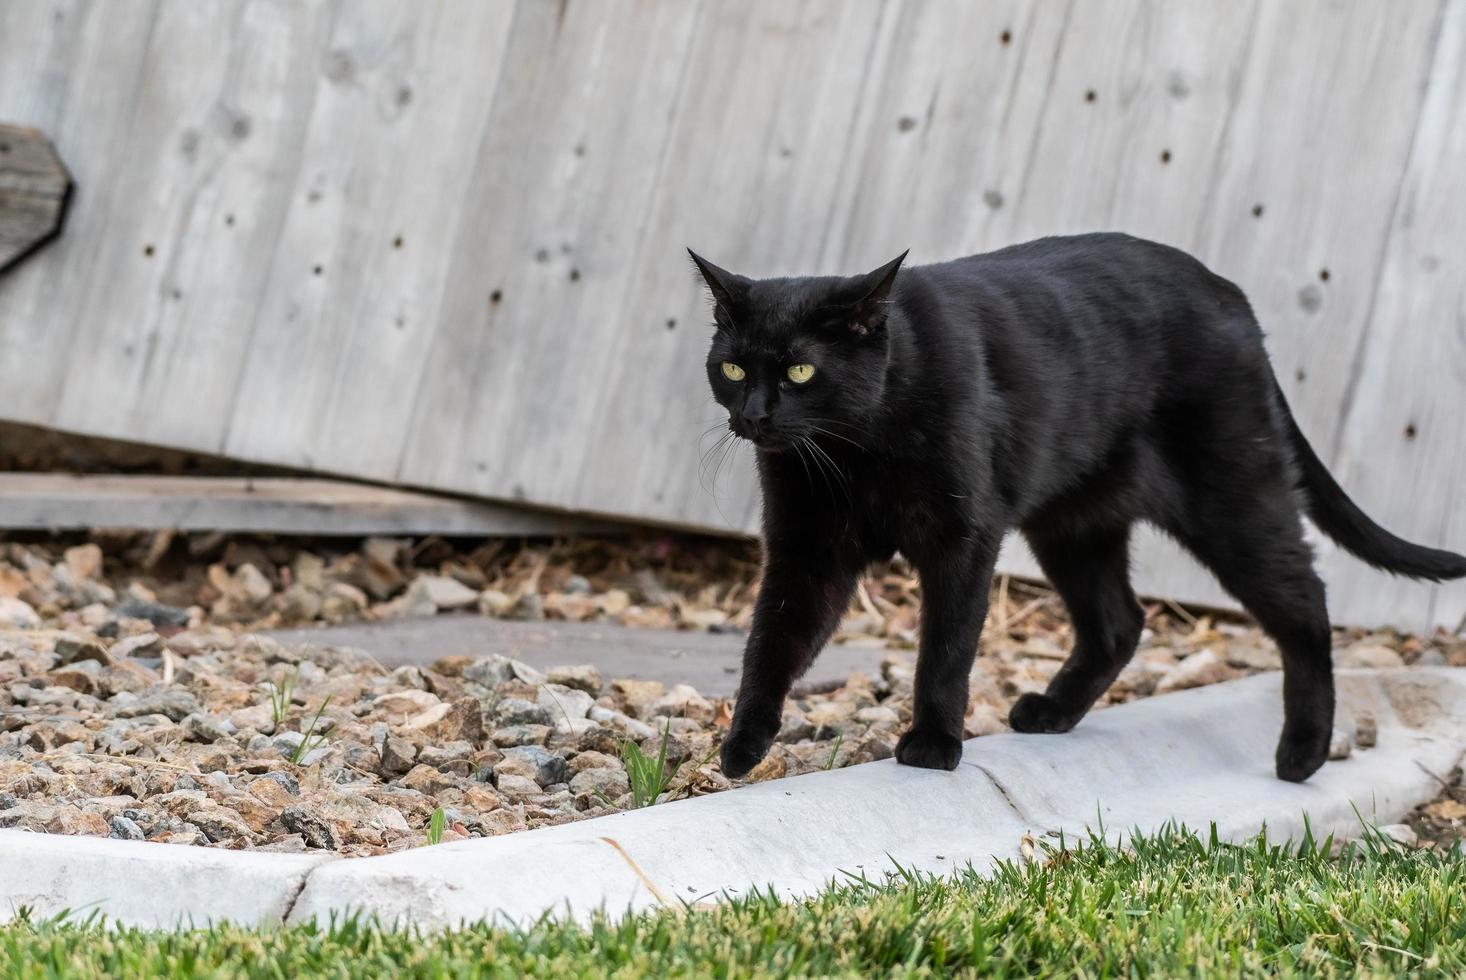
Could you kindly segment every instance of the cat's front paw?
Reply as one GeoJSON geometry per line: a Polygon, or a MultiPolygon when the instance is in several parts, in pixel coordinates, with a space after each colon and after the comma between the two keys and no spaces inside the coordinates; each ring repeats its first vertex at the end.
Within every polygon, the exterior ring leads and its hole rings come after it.
{"type": "Polygon", "coordinates": [[[921,768],[951,770],[956,768],[962,756],[962,744],[960,738],[953,734],[933,729],[916,727],[905,733],[899,740],[895,750],[895,757],[900,764],[921,768]]]}
{"type": "Polygon", "coordinates": [[[1065,712],[1057,701],[1045,694],[1030,692],[1021,696],[1010,709],[1009,724],[1014,731],[1025,733],[1065,733],[1073,728],[1079,719],[1065,712]]]}
{"type": "Polygon", "coordinates": [[[720,750],[720,760],[722,773],[729,779],[740,779],[753,769],[766,755],[774,739],[773,734],[765,735],[745,729],[731,731],[720,750]]]}

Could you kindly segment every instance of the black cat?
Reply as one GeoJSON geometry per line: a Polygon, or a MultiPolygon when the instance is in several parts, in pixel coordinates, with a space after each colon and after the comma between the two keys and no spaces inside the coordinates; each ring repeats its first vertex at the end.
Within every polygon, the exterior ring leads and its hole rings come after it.
{"type": "Polygon", "coordinates": [[[959,761],[970,670],[984,620],[994,562],[1005,531],[1019,528],[1073,618],[1077,644],[1043,694],[1026,694],[1011,708],[1010,723],[1019,732],[1066,732],[1080,720],[1134,654],[1144,618],[1127,578],[1130,526],[1143,519],[1166,531],[1206,564],[1277,642],[1283,654],[1285,721],[1275,760],[1279,778],[1301,782],[1326,761],[1335,706],[1325,594],[1300,524],[1300,508],[1347,550],[1382,570],[1432,581],[1466,576],[1466,557],[1405,542],[1369,520],[1336,484],[1295,423],[1269,365],[1261,330],[1242,291],[1181,251],[1116,233],[1049,239],[901,272],[903,256],[864,276],[750,280],[692,256],[713,295],[717,328],[706,363],[709,381],[733,432],[755,444],[763,499],[765,565],[732,725],[721,754],[725,775],[743,776],[765,755],[780,727],[783,700],[838,625],[862,568],[901,552],[918,570],[924,590],[912,725],[897,744],[896,758],[907,765],[953,769],[959,761]]]}

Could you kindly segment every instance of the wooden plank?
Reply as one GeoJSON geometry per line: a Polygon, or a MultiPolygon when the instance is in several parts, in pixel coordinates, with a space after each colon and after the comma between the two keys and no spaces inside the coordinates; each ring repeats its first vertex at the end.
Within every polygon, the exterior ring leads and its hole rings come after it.
{"type": "Polygon", "coordinates": [[[264,4],[231,0],[215,4],[164,3],[158,8],[140,71],[127,145],[98,182],[108,188],[111,212],[97,239],[72,337],[72,349],[88,353],[71,359],[62,396],[50,421],[58,427],[137,441],[218,450],[258,309],[271,288],[268,274],[287,216],[296,204],[286,180],[300,170],[332,9],[320,4],[264,4]]]}
{"type": "Polygon", "coordinates": [[[758,519],[749,448],[740,444],[716,480],[698,464],[726,415],[711,399],[701,367],[712,329],[705,289],[692,271],[684,249],[691,244],[733,267],[753,275],[812,270],[819,261],[834,204],[835,176],[849,163],[851,130],[861,97],[880,82],[866,71],[882,12],[879,6],[830,2],[786,3],[776,1],[710,6],[692,40],[684,97],[659,170],[661,176],[639,252],[624,272],[632,285],[616,320],[625,326],[596,345],[598,362],[584,365],[598,379],[588,411],[564,422],[586,432],[585,455],[568,498],[570,505],[618,511],[642,501],[694,523],[752,529],[758,519]]]}
{"type": "MultiPolygon", "coordinates": [[[[1353,399],[1342,422],[1342,451],[1335,471],[1348,492],[1374,518],[1404,537],[1466,552],[1466,434],[1462,398],[1466,391],[1466,256],[1460,247],[1461,229],[1466,226],[1466,14],[1466,3],[1447,4],[1407,170],[1393,217],[1353,399]]],[[[1326,560],[1334,604],[1361,622],[1402,622],[1458,628],[1466,617],[1466,582],[1447,583],[1436,588],[1374,572],[1350,574],[1359,564],[1345,555],[1331,554],[1326,560]]]]}
{"type": "Polygon", "coordinates": [[[59,233],[71,185],[70,176],[43,133],[34,128],[0,124],[0,272],[59,233]]]}
{"type": "MultiPolygon", "coordinates": [[[[129,206],[112,179],[118,161],[130,158],[132,116],[140,98],[140,84],[155,5],[151,3],[36,2],[0,4],[0,118],[46,131],[67,163],[77,187],[67,225],[67,232],[34,261],[17,266],[0,279],[0,387],[3,410],[8,419],[51,425],[56,405],[68,388],[66,378],[74,362],[73,331],[97,271],[98,255],[112,241],[108,232],[112,211],[129,206]]],[[[84,420],[89,431],[107,428],[111,413],[103,412],[84,420]]],[[[123,325],[136,311],[127,309],[115,322],[123,325]]],[[[131,239],[117,246],[133,250],[131,239]]]]}
{"type": "Polygon", "coordinates": [[[544,511],[344,482],[318,479],[124,476],[86,476],[51,473],[0,473],[0,529],[82,529],[116,527],[318,535],[435,534],[458,536],[534,536],[615,532],[620,529],[614,524],[544,511]]]}
{"type": "MultiPolygon", "coordinates": [[[[222,452],[245,457],[280,456],[292,465],[392,479],[408,435],[413,381],[422,370],[444,318],[442,307],[460,227],[485,218],[467,198],[474,180],[495,180],[505,162],[475,156],[490,121],[516,9],[513,3],[448,2],[403,4],[390,0],[340,5],[327,38],[309,59],[319,68],[308,82],[312,110],[299,164],[273,193],[292,202],[274,241],[262,302],[249,330],[242,371],[225,410],[227,426],[217,445],[222,452]]],[[[485,271],[477,265],[459,270],[477,285],[485,271]]]]}
{"type": "Polygon", "coordinates": [[[1245,289],[1265,329],[1276,372],[1305,432],[1326,461],[1332,461],[1359,351],[1363,342],[1389,225],[1421,103],[1442,4],[1418,2],[1385,5],[1311,0],[1303,3],[1260,4],[1251,54],[1237,75],[1238,101],[1209,195],[1211,205],[1196,243],[1201,258],[1245,289]],[[1264,213],[1256,218],[1251,209],[1260,203],[1264,213]]]}
{"type": "MultiPolygon", "coordinates": [[[[475,180],[462,205],[469,215],[453,248],[453,268],[431,356],[415,381],[410,430],[396,476],[412,474],[486,495],[578,506],[573,490],[585,468],[597,417],[608,408],[605,385],[635,324],[619,317],[659,170],[657,166],[686,83],[688,41],[703,5],[619,1],[613,3],[525,4],[513,27],[500,91],[478,155],[475,180]]],[[[641,462],[634,458],[621,461],[623,475],[641,462]]]]}

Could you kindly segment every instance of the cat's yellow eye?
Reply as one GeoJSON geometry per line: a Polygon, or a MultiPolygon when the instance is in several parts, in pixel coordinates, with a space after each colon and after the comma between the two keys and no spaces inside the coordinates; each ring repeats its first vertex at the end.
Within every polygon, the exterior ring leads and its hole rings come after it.
{"type": "Polygon", "coordinates": [[[787,375],[791,381],[797,384],[802,384],[808,382],[813,376],[815,372],[814,366],[810,364],[797,364],[789,367],[787,371],[787,375]]]}
{"type": "Polygon", "coordinates": [[[744,369],[740,366],[731,362],[723,362],[721,365],[722,372],[727,379],[736,382],[742,381],[746,376],[744,369]]]}

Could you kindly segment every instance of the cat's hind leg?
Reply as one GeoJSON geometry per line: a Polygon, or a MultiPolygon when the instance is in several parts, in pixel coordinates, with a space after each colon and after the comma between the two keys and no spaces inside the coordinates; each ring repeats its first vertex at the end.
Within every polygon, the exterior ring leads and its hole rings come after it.
{"type": "Polygon", "coordinates": [[[1061,596],[1072,618],[1076,640],[1071,654],[1042,694],[1028,693],[1019,698],[1010,711],[1009,724],[1017,731],[1031,733],[1058,733],[1070,731],[1102,695],[1134,654],[1145,619],[1129,582],[1129,526],[1050,534],[1030,529],[1024,533],[1047,578],[1061,596]]]}
{"type": "Polygon", "coordinates": [[[1335,705],[1331,653],[1332,638],[1323,585],[1313,566],[1313,552],[1304,538],[1300,515],[1292,496],[1282,489],[1271,492],[1238,490],[1222,493],[1194,512],[1187,529],[1171,529],[1181,542],[1215,573],[1222,586],[1246,608],[1280,647],[1284,667],[1283,689],[1285,720],[1275,759],[1278,778],[1300,782],[1317,770],[1327,758],[1335,705]]]}

